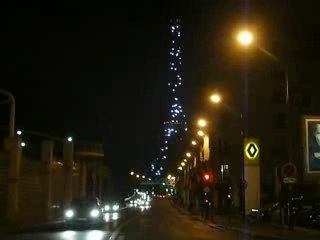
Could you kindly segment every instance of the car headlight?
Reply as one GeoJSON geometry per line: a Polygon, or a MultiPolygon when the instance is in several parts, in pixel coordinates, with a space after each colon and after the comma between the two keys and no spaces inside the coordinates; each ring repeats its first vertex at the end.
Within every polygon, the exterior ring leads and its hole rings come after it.
{"type": "Polygon", "coordinates": [[[65,216],[68,218],[72,218],[74,215],[74,211],[69,209],[69,211],[68,209],[65,213],[65,216]]]}
{"type": "Polygon", "coordinates": [[[105,211],[109,211],[110,210],[110,206],[109,205],[105,205],[104,209],[105,211]]]}
{"type": "Polygon", "coordinates": [[[119,205],[115,204],[117,205],[113,205],[113,209],[112,207],[113,211],[115,211],[119,210],[119,205]]]}
{"type": "Polygon", "coordinates": [[[95,209],[93,209],[92,211],[91,209],[90,216],[94,218],[95,218],[99,216],[100,214],[99,210],[95,209]]]}

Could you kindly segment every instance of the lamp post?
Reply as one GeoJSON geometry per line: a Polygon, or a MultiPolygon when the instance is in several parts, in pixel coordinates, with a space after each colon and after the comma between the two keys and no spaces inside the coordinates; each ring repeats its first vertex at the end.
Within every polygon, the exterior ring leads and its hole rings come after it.
{"type": "Polygon", "coordinates": [[[271,59],[279,64],[283,68],[285,76],[286,94],[286,103],[288,106],[289,102],[289,79],[288,68],[286,64],[282,64],[284,63],[279,59],[279,57],[275,55],[263,47],[256,44],[254,44],[254,40],[253,33],[247,30],[242,30],[244,31],[240,31],[237,36],[237,40],[241,46],[248,47],[252,45],[256,46],[260,51],[266,55],[271,59]]]}
{"type": "Polygon", "coordinates": [[[5,101],[1,103],[5,103],[9,102],[10,104],[10,111],[9,128],[9,137],[14,137],[15,133],[15,99],[14,95],[10,92],[4,89],[0,89],[0,94],[7,96],[9,98],[5,101]]]}
{"type": "MultiPolygon", "coordinates": [[[[284,73],[285,89],[285,97],[286,111],[288,127],[287,128],[287,142],[288,160],[292,162],[292,147],[291,126],[290,109],[289,86],[289,79],[288,68],[287,64],[283,63],[279,58],[263,47],[254,42],[254,34],[248,30],[244,30],[244,31],[239,32],[237,36],[237,40],[240,45],[246,48],[253,45],[254,46],[260,51],[274,61],[282,68],[284,73]]],[[[244,137],[247,137],[247,126],[248,128],[247,119],[248,112],[247,114],[248,108],[248,80],[246,77],[245,82],[244,90],[245,94],[244,94],[246,106],[245,107],[244,137]]]]}

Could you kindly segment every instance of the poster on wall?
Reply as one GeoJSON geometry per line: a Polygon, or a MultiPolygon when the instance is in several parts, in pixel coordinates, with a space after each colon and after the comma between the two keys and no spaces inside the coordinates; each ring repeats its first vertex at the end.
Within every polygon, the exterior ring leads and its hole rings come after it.
{"type": "Polygon", "coordinates": [[[307,173],[320,173],[320,116],[308,116],[304,117],[304,124],[305,150],[305,161],[307,173]]]}

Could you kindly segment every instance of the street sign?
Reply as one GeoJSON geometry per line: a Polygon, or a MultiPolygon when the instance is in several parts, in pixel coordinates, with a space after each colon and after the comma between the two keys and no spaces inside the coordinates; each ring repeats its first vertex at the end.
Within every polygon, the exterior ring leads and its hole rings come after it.
{"type": "Polygon", "coordinates": [[[258,139],[252,138],[245,138],[244,141],[244,156],[246,164],[257,164],[259,163],[259,159],[260,151],[259,143],[258,139]]]}
{"type": "Polygon", "coordinates": [[[284,164],[281,169],[281,173],[283,178],[290,178],[295,177],[297,173],[297,169],[294,163],[290,162],[288,162],[284,164]]]}
{"type": "Polygon", "coordinates": [[[284,179],[283,177],[283,182],[288,184],[289,183],[296,183],[296,178],[294,177],[285,177],[284,179]]]}

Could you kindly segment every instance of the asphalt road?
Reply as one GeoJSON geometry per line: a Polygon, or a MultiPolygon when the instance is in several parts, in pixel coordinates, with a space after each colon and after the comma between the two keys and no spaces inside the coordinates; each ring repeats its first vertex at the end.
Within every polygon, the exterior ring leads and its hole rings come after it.
{"type": "Polygon", "coordinates": [[[212,228],[200,221],[189,217],[180,213],[168,200],[156,200],[150,209],[145,210],[139,209],[134,210],[128,209],[120,212],[118,216],[110,217],[110,221],[105,223],[99,227],[89,227],[85,228],[81,226],[70,229],[65,229],[62,223],[55,223],[37,226],[18,233],[13,233],[6,236],[0,236],[4,240],[41,240],[39,239],[49,240],[53,239],[58,240],[142,240],[195,240],[215,240],[227,240],[250,239],[249,236],[242,236],[237,233],[212,228]]]}

